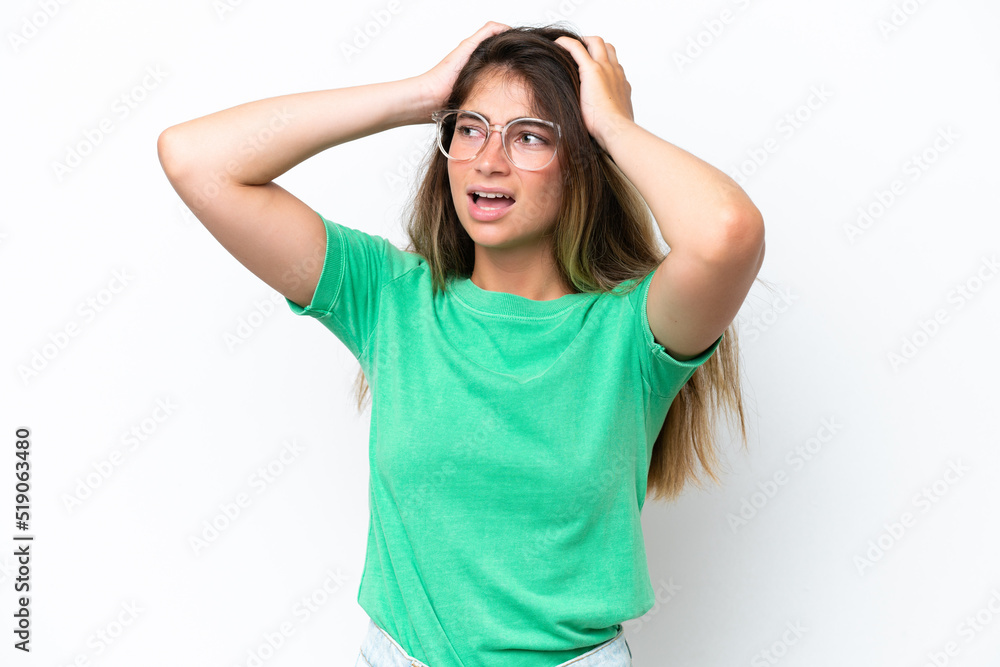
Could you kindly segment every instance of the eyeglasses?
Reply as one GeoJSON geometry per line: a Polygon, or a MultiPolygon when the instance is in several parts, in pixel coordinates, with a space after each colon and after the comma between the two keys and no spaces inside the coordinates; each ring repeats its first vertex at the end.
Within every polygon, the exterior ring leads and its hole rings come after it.
{"type": "Polygon", "coordinates": [[[512,120],[504,126],[489,123],[487,119],[477,112],[465,110],[441,110],[433,113],[432,118],[437,124],[437,143],[441,151],[448,159],[456,161],[468,161],[480,156],[494,128],[500,129],[504,152],[512,164],[519,169],[537,171],[549,165],[555,157],[561,133],[559,124],[535,118],[520,118],[512,120]]]}

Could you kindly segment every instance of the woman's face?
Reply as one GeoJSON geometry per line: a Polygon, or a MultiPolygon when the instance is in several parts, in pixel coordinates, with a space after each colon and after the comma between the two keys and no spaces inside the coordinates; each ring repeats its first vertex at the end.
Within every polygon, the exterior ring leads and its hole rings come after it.
{"type": "MultiPolygon", "coordinates": [[[[504,152],[500,133],[495,127],[481,154],[472,160],[461,162],[448,159],[448,171],[452,196],[460,222],[477,245],[504,249],[539,244],[543,236],[549,234],[556,221],[562,198],[562,183],[558,151],[550,164],[538,171],[527,171],[514,166],[504,152]],[[511,199],[478,197],[473,193],[484,190],[504,193],[511,199]]],[[[522,117],[538,117],[528,105],[528,95],[523,83],[516,79],[503,80],[498,74],[490,74],[479,81],[471,96],[460,103],[460,108],[477,112],[487,118],[490,123],[502,126],[511,120],[522,117]]]]}

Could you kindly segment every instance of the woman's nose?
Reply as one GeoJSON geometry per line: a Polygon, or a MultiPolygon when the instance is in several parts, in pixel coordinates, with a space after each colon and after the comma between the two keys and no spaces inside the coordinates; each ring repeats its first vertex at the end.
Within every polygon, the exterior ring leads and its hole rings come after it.
{"type": "Polygon", "coordinates": [[[504,150],[502,139],[501,127],[495,126],[491,132],[477,160],[484,168],[488,168],[492,170],[502,170],[509,167],[509,162],[504,150]]]}

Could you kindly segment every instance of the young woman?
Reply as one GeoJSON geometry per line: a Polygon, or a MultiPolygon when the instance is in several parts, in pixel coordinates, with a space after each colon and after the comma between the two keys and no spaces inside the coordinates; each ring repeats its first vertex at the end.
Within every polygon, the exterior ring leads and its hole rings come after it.
{"type": "Polygon", "coordinates": [[[214,236],[245,266],[286,297],[292,312],[316,317],[360,360],[358,408],[371,387],[370,530],[358,601],[370,618],[357,665],[455,667],[587,667],[632,664],[622,625],[654,606],[639,516],[647,495],[673,498],[688,480],[699,482],[698,463],[715,480],[710,411],[736,414],[745,440],[734,319],[764,259],[762,216],[738,185],[717,169],[641,128],[633,120],[629,86],[612,44],[557,28],[515,28],[489,22],[421,76],[391,82],[282,96],[245,104],[167,128],[157,142],[161,162],[173,187],[214,236]],[[409,214],[410,248],[400,251],[386,240],[326,219],[272,181],[291,167],[330,147],[404,124],[437,123],[437,142],[409,214]],[[658,251],[654,221],[671,252],[658,251]]]}

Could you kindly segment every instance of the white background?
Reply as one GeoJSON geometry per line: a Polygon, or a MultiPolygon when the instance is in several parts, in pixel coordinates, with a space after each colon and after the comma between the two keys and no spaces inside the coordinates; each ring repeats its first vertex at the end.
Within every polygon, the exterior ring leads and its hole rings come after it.
{"type": "MultiPolygon", "coordinates": [[[[676,504],[647,503],[643,516],[651,578],[661,603],[625,629],[638,666],[996,665],[1000,651],[1000,566],[997,404],[998,249],[998,5],[985,0],[806,3],[785,1],[501,3],[401,2],[393,15],[385,2],[80,2],[19,2],[5,2],[2,19],[3,209],[0,221],[1,448],[0,663],[7,665],[251,665],[254,652],[269,666],[353,665],[367,620],[356,600],[367,532],[368,410],[359,416],[351,402],[357,362],[326,328],[291,314],[281,299],[228,254],[184,207],[157,163],[156,137],[170,125],[259,98],[410,77],[427,70],[490,18],[513,25],[565,20],[614,44],[631,84],[637,123],[735,176],[765,215],[768,254],[760,274],[776,291],[756,283],[740,315],[750,449],[724,438],[729,470],[721,487],[688,490],[676,504]],[[13,431],[21,425],[32,432],[32,652],[13,651],[13,431]],[[242,492],[253,502],[200,551],[189,542],[242,492]],[[294,441],[301,450],[269,485],[254,487],[250,478],[294,441]],[[265,640],[287,622],[294,632],[272,653],[265,640]],[[56,173],[70,150],[86,153],[69,172],[56,173]],[[311,596],[320,601],[306,617],[296,605],[311,596]],[[111,130],[92,142],[103,118],[111,130]],[[873,216],[859,226],[859,207],[873,216]]],[[[430,126],[397,129],[326,151],[278,178],[279,183],[329,218],[406,245],[400,222],[408,198],[407,160],[425,148],[430,126]]]]}

